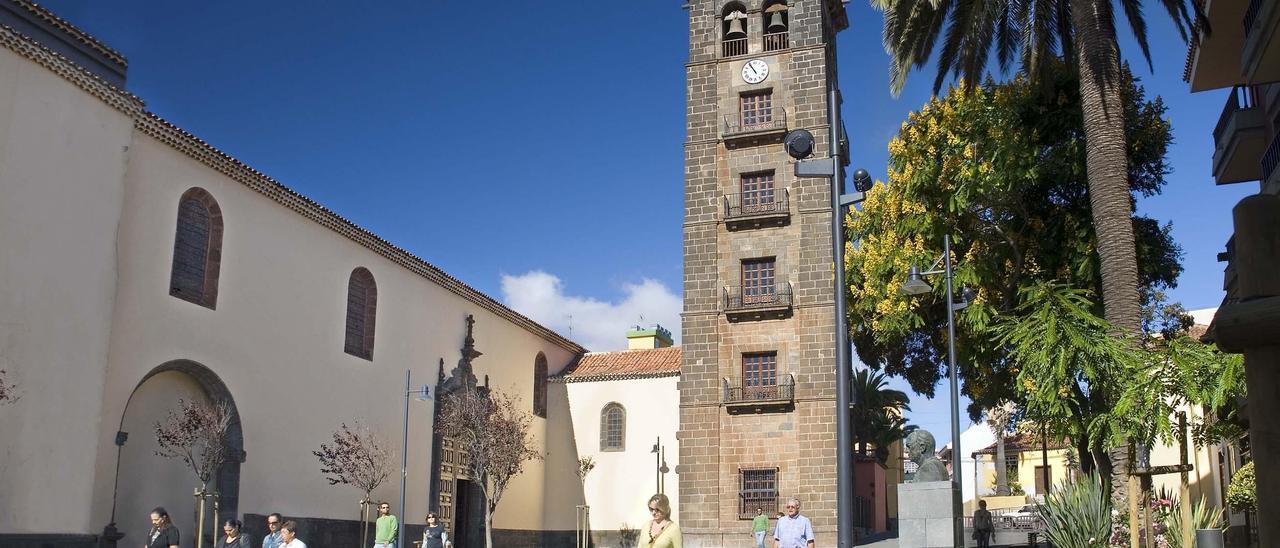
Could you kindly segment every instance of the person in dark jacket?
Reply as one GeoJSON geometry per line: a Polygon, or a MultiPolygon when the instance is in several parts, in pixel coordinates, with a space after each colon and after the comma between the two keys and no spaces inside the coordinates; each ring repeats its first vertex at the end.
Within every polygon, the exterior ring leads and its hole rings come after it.
{"type": "Polygon", "coordinates": [[[238,520],[232,519],[226,521],[223,526],[224,538],[220,546],[223,548],[254,548],[247,534],[242,531],[243,524],[238,520]]]}

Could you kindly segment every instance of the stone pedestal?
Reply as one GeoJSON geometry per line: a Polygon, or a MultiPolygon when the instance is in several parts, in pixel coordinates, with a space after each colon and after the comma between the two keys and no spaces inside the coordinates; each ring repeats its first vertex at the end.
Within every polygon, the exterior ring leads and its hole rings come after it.
{"type": "Polygon", "coordinates": [[[898,504],[899,546],[917,548],[952,548],[954,544],[954,524],[957,517],[954,513],[954,501],[957,494],[951,481],[933,481],[935,482],[907,483],[898,485],[898,504]]]}

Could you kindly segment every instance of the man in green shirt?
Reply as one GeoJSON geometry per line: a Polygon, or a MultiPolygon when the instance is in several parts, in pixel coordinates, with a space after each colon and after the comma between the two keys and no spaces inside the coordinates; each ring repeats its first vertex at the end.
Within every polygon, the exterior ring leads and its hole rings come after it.
{"type": "Polygon", "coordinates": [[[769,521],[768,517],[763,514],[762,508],[757,508],[757,514],[753,520],[752,523],[753,532],[756,540],[756,548],[764,548],[764,542],[766,533],[768,529],[769,521]]]}
{"type": "Polygon", "coordinates": [[[379,516],[376,521],[375,528],[375,539],[374,548],[395,548],[395,544],[398,536],[399,526],[397,518],[390,513],[390,508],[389,503],[381,502],[378,508],[379,516]]]}

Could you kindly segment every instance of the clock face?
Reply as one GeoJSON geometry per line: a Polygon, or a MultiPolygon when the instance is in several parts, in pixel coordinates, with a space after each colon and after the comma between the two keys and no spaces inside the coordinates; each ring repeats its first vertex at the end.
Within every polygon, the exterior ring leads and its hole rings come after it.
{"type": "Polygon", "coordinates": [[[755,84],[763,81],[767,78],[769,71],[769,67],[767,63],[760,59],[753,59],[746,62],[742,69],[742,78],[746,83],[755,84]]]}

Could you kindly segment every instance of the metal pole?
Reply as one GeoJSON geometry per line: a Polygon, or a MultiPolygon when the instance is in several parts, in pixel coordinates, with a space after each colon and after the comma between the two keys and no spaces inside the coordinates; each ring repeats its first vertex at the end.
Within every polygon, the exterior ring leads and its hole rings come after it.
{"type": "Polygon", "coordinates": [[[829,148],[834,170],[830,187],[831,209],[831,223],[835,309],[836,422],[837,480],[837,526],[838,548],[854,548],[853,496],[855,471],[853,464],[852,446],[853,436],[850,413],[851,401],[851,364],[850,349],[846,324],[846,289],[844,285],[844,244],[843,209],[840,201],[844,190],[843,163],[840,158],[841,125],[840,112],[840,99],[835,72],[835,62],[828,64],[831,73],[828,80],[828,103],[830,130],[829,148]]]}
{"type": "Polygon", "coordinates": [[[656,493],[662,493],[661,484],[661,446],[660,435],[656,440],[654,448],[655,460],[655,483],[656,493]]]}
{"type": "Polygon", "coordinates": [[[404,415],[402,445],[402,464],[400,488],[400,513],[398,521],[399,527],[396,539],[396,544],[404,546],[403,541],[405,532],[406,504],[406,492],[405,488],[407,473],[407,449],[410,393],[411,389],[411,370],[406,369],[406,385],[404,393],[404,415]]]}
{"type": "Polygon", "coordinates": [[[953,281],[950,234],[945,234],[944,239],[944,258],[946,282],[946,293],[948,320],[948,346],[950,377],[952,455],[952,477],[954,493],[952,497],[953,517],[953,529],[955,546],[964,546],[964,533],[960,502],[962,490],[961,467],[961,453],[959,423],[958,377],[955,339],[953,281]]]}

